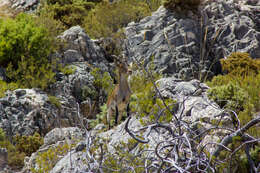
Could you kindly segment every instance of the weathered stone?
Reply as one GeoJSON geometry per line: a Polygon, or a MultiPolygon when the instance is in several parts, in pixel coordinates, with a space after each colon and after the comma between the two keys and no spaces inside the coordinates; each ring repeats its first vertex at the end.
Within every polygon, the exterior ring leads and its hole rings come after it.
{"type": "Polygon", "coordinates": [[[150,57],[154,55],[154,63],[157,70],[169,75],[188,80],[193,78],[210,77],[221,72],[219,59],[227,56],[236,51],[247,52],[254,58],[259,58],[260,52],[260,19],[259,6],[255,3],[246,0],[242,1],[229,0],[227,1],[210,1],[201,6],[199,15],[194,14],[185,16],[181,16],[176,12],[169,12],[164,7],[160,7],[156,12],[137,23],[130,23],[125,30],[126,37],[125,42],[125,53],[132,61],[139,60],[144,60],[145,65],[149,65],[150,57]]]}

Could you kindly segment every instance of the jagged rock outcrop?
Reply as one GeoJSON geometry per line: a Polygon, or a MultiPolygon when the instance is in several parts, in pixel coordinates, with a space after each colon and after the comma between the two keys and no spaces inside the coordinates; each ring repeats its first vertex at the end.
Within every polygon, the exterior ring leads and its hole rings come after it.
{"type": "Polygon", "coordinates": [[[40,3],[40,0],[8,0],[11,7],[11,8],[21,11],[25,11],[30,12],[35,11],[40,3]]]}
{"type": "Polygon", "coordinates": [[[103,49],[99,46],[92,40],[90,39],[83,29],[79,26],[74,26],[62,33],[58,38],[66,42],[67,44],[64,49],[60,56],[61,56],[61,62],[65,64],[69,64],[75,62],[81,62],[85,61],[90,64],[96,67],[98,67],[105,71],[108,71],[108,63],[106,59],[105,58],[105,53],[103,49]]]}
{"type": "Polygon", "coordinates": [[[49,96],[44,92],[40,90],[36,89],[18,89],[13,91],[9,91],[6,93],[6,97],[0,99],[0,128],[4,129],[7,136],[12,136],[18,133],[24,135],[32,135],[35,131],[43,135],[52,129],[59,126],[64,127],[71,126],[75,126],[78,120],[75,118],[77,115],[75,108],[76,108],[76,104],[74,100],[69,100],[69,98],[65,101],[61,98],[60,102],[63,105],[59,108],[49,101],[49,96]]]}
{"type": "Polygon", "coordinates": [[[134,60],[144,61],[146,66],[153,59],[157,70],[169,75],[174,75],[179,78],[188,79],[197,78],[205,76],[211,76],[220,72],[221,70],[218,60],[227,56],[232,52],[236,51],[247,52],[254,58],[260,58],[260,32],[259,24],[260,20],[259,11],[260,6],[255,3],[246,4],[248,1],[241,1],[230,0],[226,1],[209,1],[201,7],[199,14],[188,13],[187,15],[181,15],[178,13],[167,11],[164,7],[160,7],[156,12],[137,23],[129,23],[125,30],[126,37],[125,42],[125,54],[134,60]]]}

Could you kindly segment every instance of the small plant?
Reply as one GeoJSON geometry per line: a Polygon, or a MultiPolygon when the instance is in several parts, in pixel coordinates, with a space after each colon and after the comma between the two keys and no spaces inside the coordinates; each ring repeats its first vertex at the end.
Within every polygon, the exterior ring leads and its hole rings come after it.
{"type": "Polygon", "coordinates": [[[105,90],[108,95],[112,92],[113,88],[113,81],[111,77],[108,72],[102,72],[101,69],[97,68],[94,68],[91,72],[91,74],[94,78],[94,86],[95,86],[97,90],[105,90]]]}
{"type": "Polygon", "coordinates": [[[208,92],[209,93],[209,97],[218,103],[221,107],[225,107],[235,111],[237,112],[239,111],[243,111],[244,109],[243,105],[247,102],[247,98],[248,98],[246,91],[244,90],[238,85],[234,83],[229,83],[226,85],[224,85],[216,87],[211,88],[208,92]]]}
{"type": "Polygon", "coordinates": [[[48,101],[52,104],[56,106],[56,107],[60,109],[61,108],[61,104],[60,99],[54,96],[48,95],[48,101]]]}
{"type": "MultiPolygon", "coordinates": [[[[96,116],[96,119],[90,120],[90,126],[91,130],[93,128],[98,124],[102,123],[102,121],[107,118],[105,118],[107,114],[107,105],[105,104],[101,106],[100,109],[101,109],[100,114],[99,112],[96,116]]],[[[107,123],[105,122],[104,122],[103,123],[107,123]]],[[[112,121],[111,123],[113,123],[112,121]]]]}
{"type": "Polygon", "coordinates": [[[43,138],[37,133],[36,133],[32,136],[24,136],[16,135],[13,139],[13,143],[11,143],[4,133],[3,129],[0,128],[0,148],[6,148],[8,153],[8,165],[13,168],[17,169],[18,168],[22,168],[24,165],[24,159],[26,156],[30,156],[33,152],[37,151],[39,148],[43,143],[43,138]]]}
{"type": "MultiPolygon", "coordinates": [[[[175,101],[169,98],[170,99],[164,99],[164,101],[163,100],[156,95],[156,93],[153,82],[152,80],[156,81],[157,80],[161,78],[161,74],[157,73],[154,69],[155,67],[153,63],[149,66],[150,77],[146,70],[140,71],[139,72],[131,76],[130,84],[133,94],[132,94],[130,103],[131,111],[136,112],[138,112],[139,117],[144,117],[149,116],[150,121],[169,122],[170,122],[172,118],[172,114],[169,110],[165,108],[165,106],[163,102],[167,105],[170,110],[173,108],[175,101]],[[165,110],[163,115],[159,117],[154,116],[162,109],[166,109],[165,110]],[[153,79],[151,80],[151,75],[153,79]]],[[[141,118],[141,122],[144,123],[142,119],[141,118]]]]}
{"type": "Polygon", "coordinates": [[[124,27],[129,23],[133,21],[138,21],[144,17],[150,15],[151,12],[148,5],[144,2],[137,0],[122,0],[111,3],[104,1],[96,5],[95,9],[94,9],[90,11],[85,19],[84,23],[84,27],[89,36],[92,38],[110,37],[120,29],[124,27]]]}
{"type": "Polygon", "coordinates": [[[70,75],[75,73],[76,69],[75,67],[71,66],[66,66],[64,67],[60,67],[59,70],[65,75],[70,75]]]}
{"type": "Polygon", "coordinates": [[[36,131],[33,136],[24,136],[16,135],[14,138],[15,146],[17,151],[21,153],[25,153],[27,155],[25,156],[30,156],[33,152],[37,151],[42,144],[43,146],[43,139],[36,131]]]}
{"type": "Polygon", "coordinates": [[[37,26],[34,20],[33,16],[26,14],[18,14],[15,19],[10,19],[0,20],[0,62],[1,66],[6,67],[11,63],[16,70],[18,65],[22,58],[22,57],[27,58],[33,57],[33,58],[38,60],[40,59],[44,59],[49,56],[54,49],[52,42],[54,38],[49,36],[47,30],[40,26],[37,26]]]}
{"type": "Polygon", "coordinates": [[[5,96],[5,92],[8,90],[14,90],[20,88],[18,84],[13,82],[9,83],[8,83],[4,81],[0,80],[0,98],[5,96]]]}

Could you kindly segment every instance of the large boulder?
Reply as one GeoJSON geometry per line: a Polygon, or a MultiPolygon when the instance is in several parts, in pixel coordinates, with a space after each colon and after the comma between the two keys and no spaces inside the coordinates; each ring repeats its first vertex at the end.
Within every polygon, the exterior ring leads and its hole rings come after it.
{"type": "Polygon", "coordinates": [[[65,64],[69,64],[75,62],[81,62],[85,61],[90,64],[96,67],[98,67],[104,70],[108,71],[108,63],[106,59],[105,58],[105,53],[103,49],[97,44],[92,40],[90,39],[83,29],[79,26],[74,26],[67,30],[62,33],[58,38],[66,42],[66,46],[64,46],[63,50],[60,54],[61,58],[61,62],[65,64]]]}
{"type": "Polygon", "coordinates": [[[259,5],[252,3],[248,5],[246,0],[241,2],[233,0],[209,1],[202,6],[199,14],[187,13],[186,15],[182,15],[177,12],[170,12],[161,6],[156,12],[137,23],[129,23],[125,30],[126,37],[125,42],[125,54],[133,60],[144,61],[145,66],[153,60],[157,70],[169,75],[174,75],[179,78],[186,79],[198,78],[207,76],[209,77],[222,71],[218,60],[227,56],[236,51],[247,52],[254,58],[259,58],[260,52],[260,32],[259,23],[260,19],[259,12],[259,5]]]}

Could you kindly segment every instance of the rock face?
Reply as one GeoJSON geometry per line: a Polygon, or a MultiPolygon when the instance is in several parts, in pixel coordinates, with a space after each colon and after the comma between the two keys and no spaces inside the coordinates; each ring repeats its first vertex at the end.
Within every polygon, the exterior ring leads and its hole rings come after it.
{"type": "Polygon", "coordinates": [[[105,58],[105,53],[103,49],[97,45],[94,41],[90,39],[83,29],[79,26],[74,26],[67,30],[62,34],[57,38],[59,38],[65,41],[67,44],[65,48],[64,52],[61,53],[61,62],[65,64],[69,64],[75,62],[81,62],[85,61],[90,64],[100,68],[104,70],[108,71],[107,67],[108,63],[106,59],[105,58]]]}
{"type": "MultiPolygon", "coordinates": [[[[70,127],[68,128],[56,128],[49,132],[48,132],[44,138],[44,143],[37,152],[33,153],[31,157],[26,159],[25,160],[25,165],[22,172],[25,173],[31,173],[30,168],[34,168],[37,170],[39,167],[36,162],[36,158],[38,157],[40,153],[48,151],[48,149],[53,148],[61,147],[65,145],[65,144],[68,145],[75,144],[77,140],[78,141],[79,141],[83,139],[83,134],[81,130],[79,128],[75,127],[70,127]]],[[[58,158],[62,159],[62,156],[66,155],[68,153],[58,153],[60,154],[58,158]]],[[[71,161],[72,160],[76,162],[78,161],[76,160],[72,157],[71,161]]],[[[55,161],[58,162],[59,160],[55,161]]],[[[68,166],[70,165],[69,163],[68,166]]]]}
{"type": "Polygon", "coordinates": [[[20,11],[26,11],[30,12],[35,11],[40,3],[40,1],[38,0],[9,0],[10,3],[12,8],[20,11]]]}
{"type": "Polygon", "coordinates": [[[246,0],[241,2],[229,0],[227,1],[217,1],[209,2],[203,5],[200,10],[200,14],[196,14],[189,13],[186,15],[181,15],[177,13],[167,11],[164,7],[161,7],[150,16],[143,19],[138,23],[133,22],[128,25],[125,30],[126,37],[125,42],[125,54],[133,60],[144,61],[146,66],[151,61],[152,55],[157,69],[168,75],[172,74],[179,78],[186,79],[198,78],[201,76],[211,76],[222,71],[217,60],[227,56],[232,52],[238,51],[247,52],[254,58],[260,58],[260,31],[259,24],[260,20],[259,5],[252,3],[248,5],[246,0]]]}

